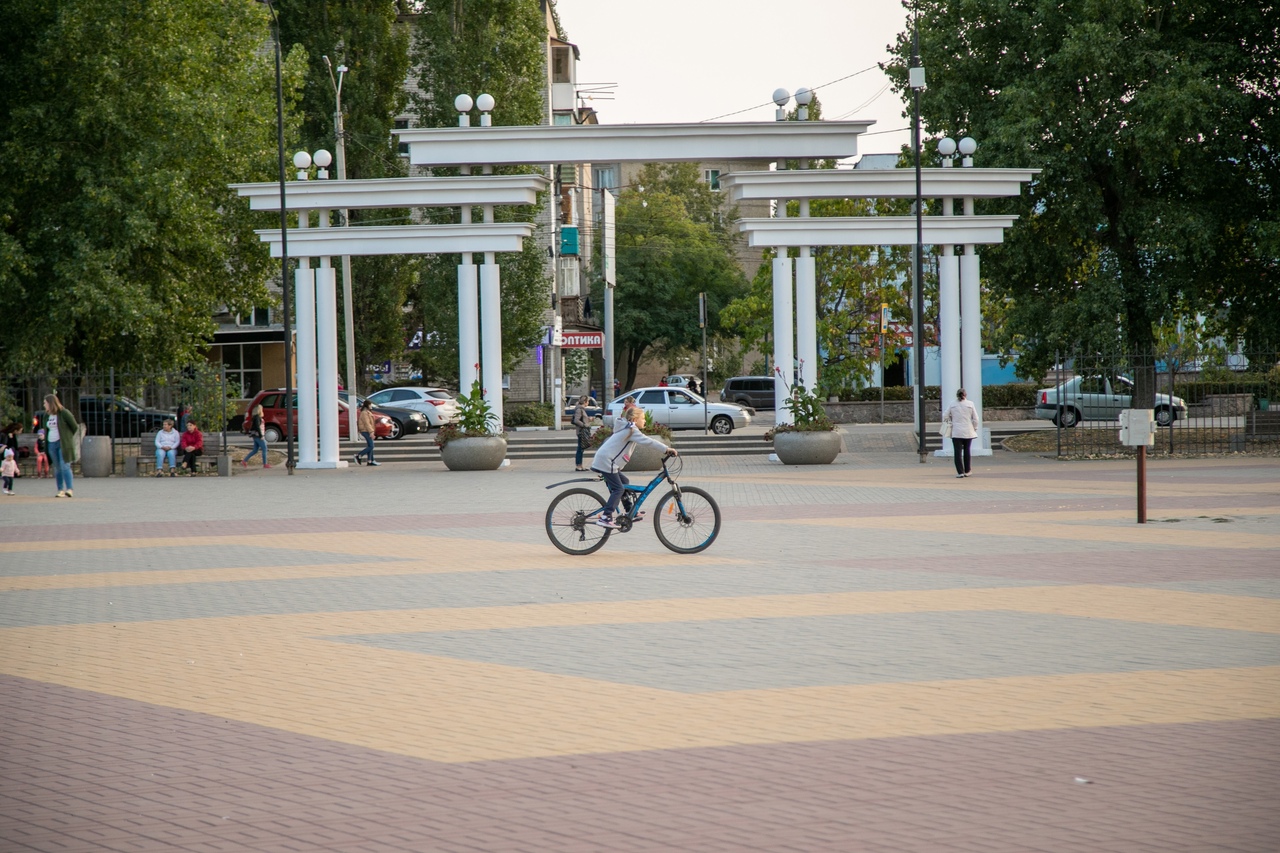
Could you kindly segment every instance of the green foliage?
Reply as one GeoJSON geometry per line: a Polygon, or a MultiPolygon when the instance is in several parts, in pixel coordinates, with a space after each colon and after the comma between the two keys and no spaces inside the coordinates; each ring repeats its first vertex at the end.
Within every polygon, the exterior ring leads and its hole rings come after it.
{"type": "Polygon", "coordinates": [[[485,398],[483,389],[477,379],[468,394],[460,394],[456,397],[457,409],[455,420],[451,423],[442,425],[437,431],[436,444],[442,447],[454,438],[501,435],[501,426],[498,422],[498,418],[485,398]]]}
{"type": "MultiPolygon", "coordinates": [[[[254,3],[192,0],[176,3],[144,3],[128,0],[13,0],[5,6],[5,35],[0,49],[0,224],[0,304],[5,305],[5,333],[0,339],[0,361],[6,368],[128,365],[172,366],[192,362],[215,328],[210,316],[218,304],[242,311],[268,301],[264,283],[273,265],[252,229],[262,224],[227,186],[228,182],[271,179],[277,161],[274,59],[263,47],[269,36],[267,8],[254,3]]],[[[301,55],[289,57],[286,82],[290,99],[303,67],[301,55]]]]}
{"type": "Polygon", "coordinates": [[[507,428],[531,426],[537,426],[548,427],[552,426],[555,413],[554,407],[548,403],[524,403],[504,406],[504,423],[507,428]]]}
{"type": "Polygon", "coordinates": [[[647,354],[662,353],[681,348],[699,349],[703,332],[698,325],[698,292],[707,292],[709,335],[720,330],[720,310],[745,290],[745,280],[733,256],[733,237],[716,224],[720,211],[718,194],[713,193],[698,179],[694,164],[649,165],[644,168],[634,187],[621,192],[616,210],[617,286],[615,293],[615,329],[620,378],[624,387],[633,386],[638,367],[647,354]]]}
{"type": "Polygon", "coordinates": [[[983,408],[1026,408],[1035,406],[1037,386],[1032,384],[1020,383],[1009,383],[1001,385],[983,386],[982,391],[983,408]]]}
{"type": "MultiPolygon", "coordinates": [[[[878,402],[881,398],[881,389],[877,386],[869,386],[854,391],[850,389],[841,392],[840,399],[847,400],[869,402],[873,401],[878,402]]],[[[914,399],[914,388],[910,386],[889,386],[883,389],[885,401],[908,401],[914,399]]],[[[924,400],[940,400],[940,386],[925,386],[923,390],[924,400]]]]}
{"type": "Polygon", "coordinates": [[[194,419],[204,433],[220,431],[231,417],[236,414],[240,400],[238,388],[233,388],[230,384],[224,389],[222,383],[221,371],[219,367],[201,360],[183,372],[180,382],[179,396],[182,404],[190,408],[189,418],[194,419]]]}
{"type": "MultiPolygon", "coordinates": [[[[1280,340],[1280,196],[1280,130],[1274,69],[1280,61],[1280,8],[1276,4],[1198,0],[1163,5],[1131,0],[1097,3],[917,0],[921,54],[930,78],[920,102],[928,133],[978,139],[978,165],[1032,167],[1044,170],[1019,199],[979,202],[979,213],[1016,213],[1020,217],[1002,245],[984,249],[983,271],[998,297],[1010,299],[1006,322],[994,335],[1001,351],[1020,351],[1018,370],[1024,376],[1041,375],[1058,348],[1153,350],[1156,329],[1201,313],[1208,318],[1209,332],[1273,351],[1280,340]]],[[[901,34],[889,69],[899,92],[905,93],[910,33],[901,34]]]]}
{"type": "MultiPolygon", "coordinates": [[[[672,431],[665,425],[655,423],[651,413],[646,412],[645,422],[641,429],[644,434],[654,436],[659,438],[669,445],[672,443],[672,431]]],[[[596,429],[588,446],[594,449],[602,445],[612,434],[613,430],[609,423],[596,429]]]]}
{"type": "Polygon", "coordinates": [[[797,384],[789,388],[789,395],[783,405],[792,414],[793,422],[789,424],[780,424],[766,433],[765,440],[770,441],[777,432],[804,432],[833,431],[836,427],[827,415],[822,401],[815,392],[805,388],[803,384],[797,384]]]}

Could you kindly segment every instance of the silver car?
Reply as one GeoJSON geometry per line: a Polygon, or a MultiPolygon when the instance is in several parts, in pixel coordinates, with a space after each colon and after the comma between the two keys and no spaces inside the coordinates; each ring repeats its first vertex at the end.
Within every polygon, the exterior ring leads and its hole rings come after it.
{"type": "Polygon", "coordinates": [[[709,428],[713,432],[720,435],[728,435],[735,429],[744,428],[749,424],[754,411],[739,405],[722,403],[707,403],[702,397],[682,388],[656,386],[636,389],[620,396],[609,405],[609,412],[614,418],[621,414],[625,397],[634,396],[637,400],[637,405],[652,415],[655,423],[666,425],[672,430],[709,428]]]}
{"type": "Polygon", "coordinates": [[[382,390],[370,395],[369,399],[376,405],[386,405],[410,409],[420,412],[426,416],[430,427],[438,429],[442,424],[453,422],[456,417],[457,407],[455,398],[446,389],[434,387],[396,387],[382,390]]]}
{"type": "MultiPolygon", "coordinates": [[[[1118,375],[1076,376],[1052,388],[1043,389],[1037,392],[1035,414],[1036,418],[1052,420],[1061,427],[1073,427],[1083,420],[1116,421],[1121,410],[1132,408],[1133,382],[1126,377],[1118,375]]],[[[1157,393],[1155,400],[1154,411],[1156,422],[1163,427],[1187,415],[1187,404],[1180,398],[1157,393]]]]}

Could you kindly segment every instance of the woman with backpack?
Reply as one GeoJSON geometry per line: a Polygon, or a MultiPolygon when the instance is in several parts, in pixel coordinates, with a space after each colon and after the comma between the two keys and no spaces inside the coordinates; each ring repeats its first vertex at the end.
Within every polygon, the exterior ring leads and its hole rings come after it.
{"type": "Polygon", "coordinates": [[[263,407],[259,404],[253,408],[252,412],[246,416],[248,425],[247,432],[253,440],[253,449],[241,462],[242,467],[248,467],[248,461],[256,454],[261,453],[264,469],[271,467],[268,461],[267,452],[267,445],[264,435],[264,418],[263,407]]]}

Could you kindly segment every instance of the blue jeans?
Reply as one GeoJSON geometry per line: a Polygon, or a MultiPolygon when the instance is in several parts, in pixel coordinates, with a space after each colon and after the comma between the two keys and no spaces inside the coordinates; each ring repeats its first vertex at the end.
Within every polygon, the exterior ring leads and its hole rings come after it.
{"type": "Polygon", "coordinates": [[[360,434],[366,441],[366,445],[365,449],[357,453],[357,457],[366,457],[369,462],[374,462],[374,438],[371,433],[362,431],[360,434]]]}
{"type": "Polygon", "coordinates": [[[625,475],[620,473],[603,473],[603,479],[609,489],[609,499],[604,508],[602,515],[610,518],[614,516],[626,486],[630,481],[625,475]]]}
{"type": "Polygon", "coordinates": [[[257,436],[252,436],[253,444],[253,450],[242,460],[246,463],[256,454],[261,453],[261,457],[264,464],[267,462],[267,444],[264,437],[257,436]]]}
{"type": "Polygon", "coordinates": [[[167,460],[170,468],[172,469],[176,468],[176,449],[168,449],[156,448],[156,466],[158,472],[163,469],[165,460],[167,460]]]}
{"type": "Polygon", "coordinates": [[[48,443],[50,461],[55,474],[57,491],[73,490],[73,476],[70,464],[64,460],[60,441],[48,443]]]}

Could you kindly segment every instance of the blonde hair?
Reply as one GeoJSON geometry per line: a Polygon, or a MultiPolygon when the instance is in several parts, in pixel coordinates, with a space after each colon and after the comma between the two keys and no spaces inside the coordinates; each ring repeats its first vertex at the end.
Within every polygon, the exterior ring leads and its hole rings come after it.
{"type": "Polygon", "coordinates": [[[252,410],[250,414],[256,416],[262,417],[264,413],[263,407],[261,404],[257,404],[252,410]]]}
{"type": "Polygon", "coordinates": [[[629,408],[624,411],[624,415],[630,422],[644,421],[646,413],[645,410],[638,407],[632,407],[634,408],[629,408]]]}

